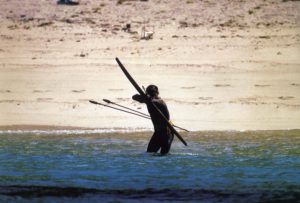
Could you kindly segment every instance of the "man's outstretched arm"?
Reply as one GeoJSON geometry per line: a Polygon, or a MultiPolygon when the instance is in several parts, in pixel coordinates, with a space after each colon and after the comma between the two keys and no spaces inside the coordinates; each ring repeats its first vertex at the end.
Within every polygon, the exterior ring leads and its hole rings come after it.
{"type": "Polygon", "coordinates": [[[146,103],[147,102],[147,98],[144,97],[144,96],[137,94],[136,94],[132,96],[132,99],[141,103],[146,103]]]}

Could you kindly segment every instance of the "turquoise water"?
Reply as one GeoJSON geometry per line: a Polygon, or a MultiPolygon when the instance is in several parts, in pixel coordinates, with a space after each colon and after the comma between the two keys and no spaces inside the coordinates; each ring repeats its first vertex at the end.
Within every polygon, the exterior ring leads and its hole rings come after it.
{"type": "Polygon", "coordinates": [[[0,136],[0,201],[23,202],[29,201],[44,202],[62,202],[70,200],[81,202],[89,200],[130,202],[149,201],[174,201],[217,202],[248,201],[255,202],[279,200],[295,202],[300,199],[300,130],[295,130],[281,131],[223,132],[195,132],[183,135],[189,144],[187,148],[175,138],[170,154],[166,156],[144,153],[151,133],[94,133],[82,132],[77,134],[65,131],[55,133],[50,131],[20,132],[1,131],[0,136]]]}

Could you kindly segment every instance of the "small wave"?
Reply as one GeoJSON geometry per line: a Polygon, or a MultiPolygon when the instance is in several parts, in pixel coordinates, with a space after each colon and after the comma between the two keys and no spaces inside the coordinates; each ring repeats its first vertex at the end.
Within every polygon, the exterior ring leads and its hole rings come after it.
{"type": "Polygon", "coordinates": [[[171,152],[170,155],[186,156],[199,156],[200,154],[199,153],[187,152],[179,152],[177,153],[171,152]]]}

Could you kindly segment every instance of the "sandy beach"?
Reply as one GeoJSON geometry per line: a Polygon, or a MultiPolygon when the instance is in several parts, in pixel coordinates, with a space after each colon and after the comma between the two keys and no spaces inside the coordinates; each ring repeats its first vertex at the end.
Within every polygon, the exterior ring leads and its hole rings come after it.
{"type": "Polygon", "coordinates": [[[174,123],[191,130],[263,130],[300,129],[300,1],[260,0],[245,1],[241,0],[203,1],[198,0],[174,1],[155,0],[143,1],[114,1],[106,0],[100,1],[82,0],[78,6],[59,5],[53,0],[32,1],[26,0],[21,2],[17,0],[5,1],[1,0],[0,19],[0,129],[53,128],[111,128],[152,129],[151,121],[88,103],[90,99],[98,101],[105,99],[148,113],[146,107],[133,101],[130,97],[137,92],[123,74],[115,61],[115,57],[119,57],[128,70],[140,85],[156,84],[160,89],[161,96],[167,103],[174,123]],[[151,39],[143,39],[143,27],[154,34],[151,39]],[[126,30],[126,24],[130,24],[130,30],[126,30]]]}

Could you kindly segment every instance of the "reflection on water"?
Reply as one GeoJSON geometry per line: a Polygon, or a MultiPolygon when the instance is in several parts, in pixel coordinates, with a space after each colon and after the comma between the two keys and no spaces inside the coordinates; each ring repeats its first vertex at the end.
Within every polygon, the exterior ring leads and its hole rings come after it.
{"type": "MultiPolygon", "coordinates": [[[[61,188],[78,188],[86,192],[85,189],[95,189],[94,193],[87,190],[87,194],[106,194],[108,199],[113,196],[117,196],[122,199],[124,191],[130,191],[134,194],[144,194],[143,198],[147,198],[146,192],[150,189],[151,199],[162,200],[183,200],[194,199],[198,195],[205,200],[212,198],[223,201],[232,198],[250,197],[254,200],[263,194],[263,198],[274,198],[278,196],[292,201],[299,197],[300,189],[300,131],[296,130],[288,131],[222,132],[199,132],[186,135],[189,146],[185,147],[179,141],[175,140],[170,154],[166,156],[160,156],[144,153],[149,137],[138,133],[114,134],[80,134],[72,135],[68,134],[54,135],[50,133],[41,134],[29,133],[0,133],[0,199],[10,200],[16,195],[6,195],[15,190],[29,190],[29,186],[36,187],[53,187],[55,191],[65,191],[61,188]],[[168,199],[169,195],[162,197],[161,191],[168,190],[173,198],[168,199]],[[17,186],[22,188],[9,188],[8,186],[17,186]]],[[[40,198],[49,198],[46,194],[40,198]]],[[[25,197],[24,193],[18,194],[25,197]]]]}

